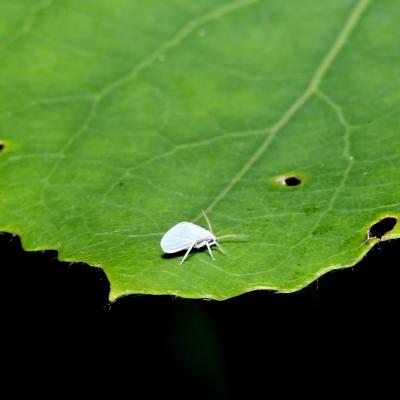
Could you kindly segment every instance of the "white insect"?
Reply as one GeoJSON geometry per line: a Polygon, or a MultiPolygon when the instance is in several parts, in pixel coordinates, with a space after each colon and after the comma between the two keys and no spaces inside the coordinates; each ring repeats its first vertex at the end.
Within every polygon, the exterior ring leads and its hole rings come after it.
{"type": "Polygon", "coordinates": [[[224,238],[233,237],[237,238],[239,235],[230,234],[217,237],[213,234],[210,222],[204,211],[202,211],[209,228],[208,230],[190,222],[181,222],[175,225],[166,232],[162,238],[160,244],[163,251],[168,254],[179,252],[183,250],[187,250],[179,265],[181,265],[186,259],[193,248],[198,249],[204,247],[206,247],[212,259],[215,260],[211,250],[211,246],[216,245],[224,255],[224,251],[217,241],[224,238]]]}

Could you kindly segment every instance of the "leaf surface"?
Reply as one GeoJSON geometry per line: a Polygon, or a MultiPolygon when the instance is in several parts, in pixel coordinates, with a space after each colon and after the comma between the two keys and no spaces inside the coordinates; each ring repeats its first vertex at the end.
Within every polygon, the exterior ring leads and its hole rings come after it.
{"type": "MultiPolygon", "coordinates": [[[[331,269],[354,265],[379,238],[366,239],[370,226],[386,216],[398,218],[400,214],[399,38],[400,3],[388,0],[338,0],[333,2],[265,0],[134,1],[76,0],[2,0],[0,4],[0,146],[0,230],[19,233],[27,250],[57,249],[62,260],[81,261],[103,268],[111,282],[111,298],[127,293],[174,294],[179,296],[224,299],[254,289],[273,289],[285,292],[297,290],[331,269]],[[195,252],[179,267],[180,257],[163,257],[159,244],[163,233],[179,221],[192,221],[207,227],[200,210],[205,209],[217,236],[235,232],[247,238],[224,241],[225,256],[214,250],[215,263],[206,252],[195,252]]],[[[398,224],[381,239],[400,237],[398,224]]]]}

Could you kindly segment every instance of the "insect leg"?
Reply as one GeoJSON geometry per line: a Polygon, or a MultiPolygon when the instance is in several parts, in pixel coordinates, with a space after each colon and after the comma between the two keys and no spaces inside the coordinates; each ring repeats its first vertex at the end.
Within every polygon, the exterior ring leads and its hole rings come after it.
{"type": "Polygon", "coordinates": [[[215,260],[215,258],[214,258],[212,253],[211,248],[208,242],[206,242],[206,245],[211,258],[213,259],[211,260],[215,260]]]}
{"type": "Polygon", "coordinates": [[[186,252],[179,265],[182,265],[184,261],[185,261],[188,256],[190,252],[193,248],[196,242],[193,242],[186,252]]]}
{"type": "Polygon", "coordinates": [[[222,254],[226,255],[226,253],[222,247],[218,242],[215,242],[215,244],[218,248],[220,252],[221,251],[222,254]]]}

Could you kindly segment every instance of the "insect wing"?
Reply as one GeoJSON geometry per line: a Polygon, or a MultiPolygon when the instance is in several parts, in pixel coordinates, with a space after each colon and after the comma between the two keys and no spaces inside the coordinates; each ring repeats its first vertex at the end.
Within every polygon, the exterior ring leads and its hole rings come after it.
{"type": "Polygon", "coordinates": [[[161,246],[162,250],[166,253],[174,253],[183,250],[188,249],[193,243],[206,238],[210,237],[211,233],[207,230],[195,224],[188,222],[181,222],[174,226],[166,232],[161,240],[161,246]]]}

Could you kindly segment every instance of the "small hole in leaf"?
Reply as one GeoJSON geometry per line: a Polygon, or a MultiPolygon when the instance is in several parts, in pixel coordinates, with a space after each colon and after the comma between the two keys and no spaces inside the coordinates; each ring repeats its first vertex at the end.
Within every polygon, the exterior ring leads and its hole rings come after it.
{"type": "Polygon", "coordinates": [[[385,217],[370,227],[368,234],[368,238],[377,237],[375,238],[381,239],[385,234],[389,232],[395,227],[397,222],[397,218],[393,217],[385,217]]]}
{"type": "Polygon", "coordinates": [[[300,184],[302,180],[295,176],[291,176],[284,179],[284,184],[288,186],[296,186],[300,184]]]}
{"type": "Polygon", "coordinates": [[[4,143],[1,143],[0,141],[0,153],[4,148],[4,143]]]}
{"type": "Polygon", "coordinates": [[[292,175],[283,175],[285,176],[280,176],[276,178],[276,182],[282,185],[287,186],[297,186],[301,184],[303,179],[298,176],[292,175]]]}

